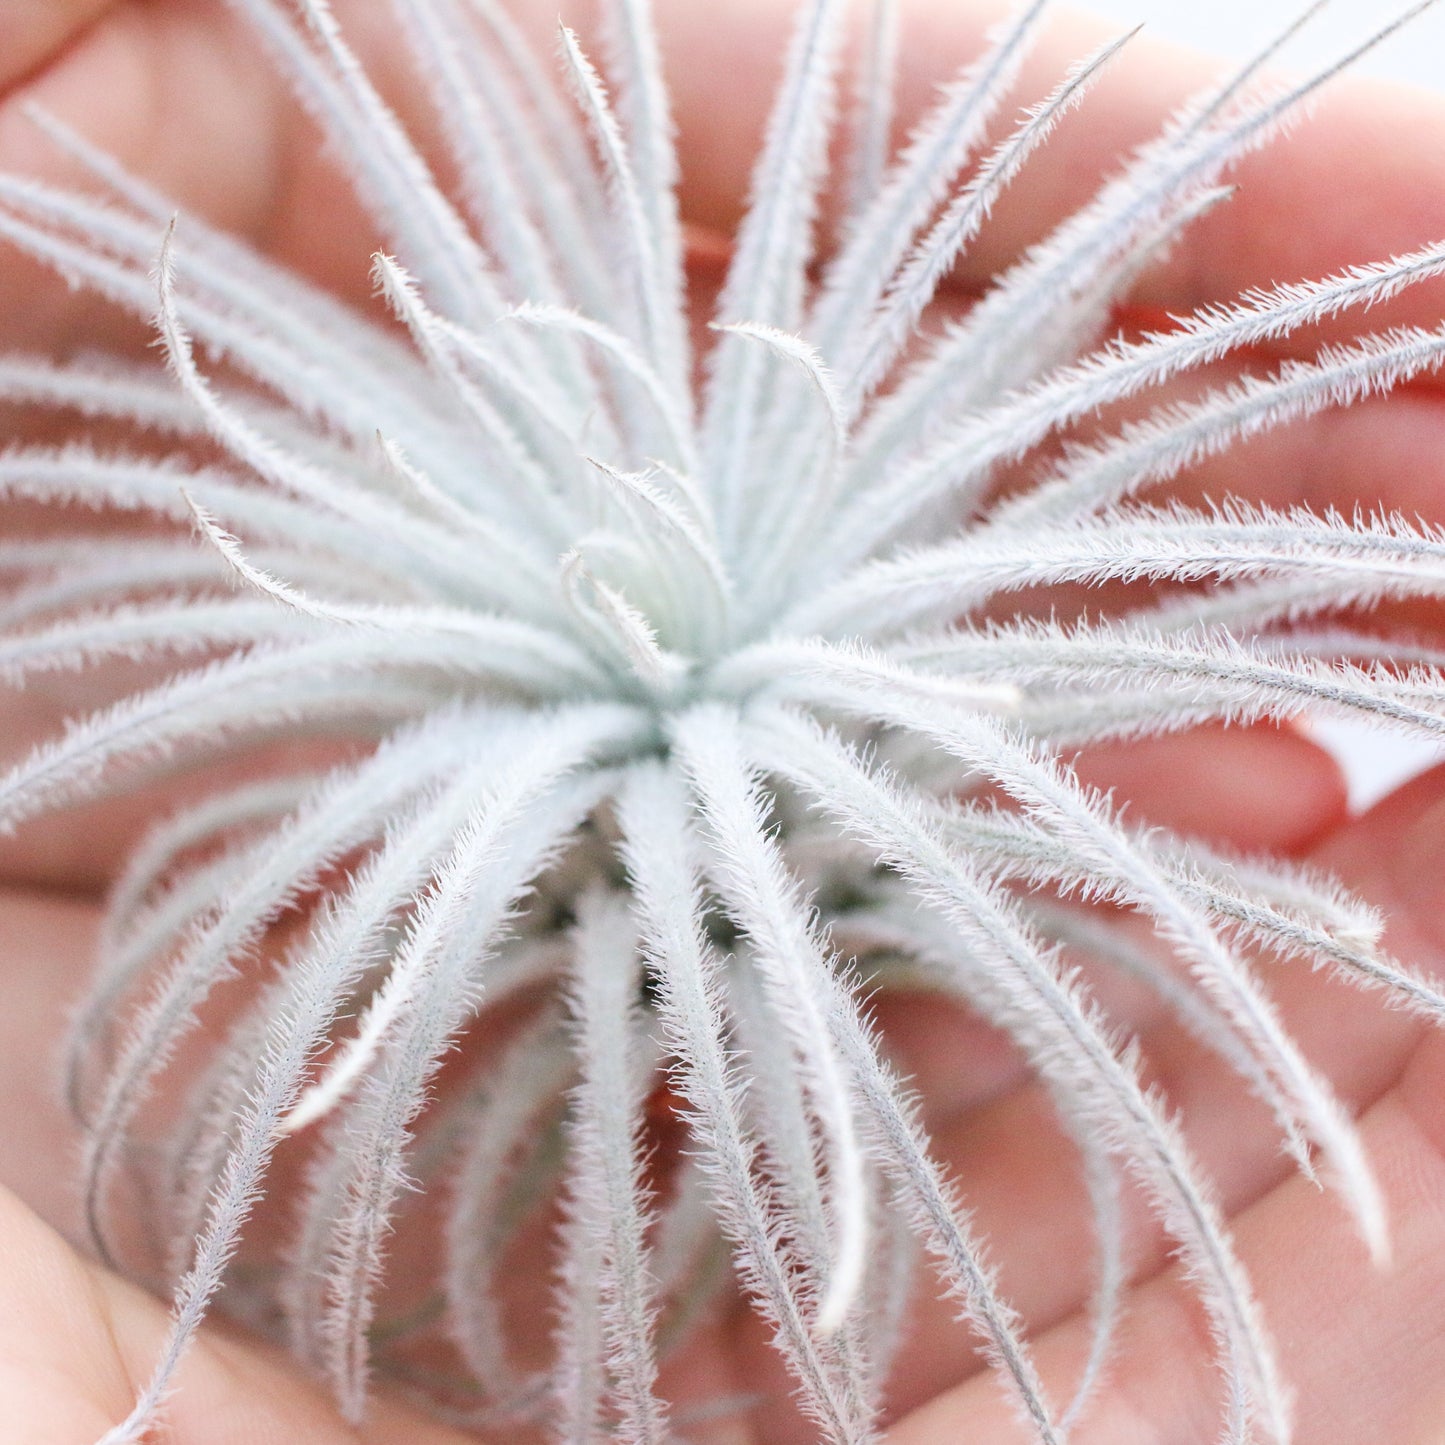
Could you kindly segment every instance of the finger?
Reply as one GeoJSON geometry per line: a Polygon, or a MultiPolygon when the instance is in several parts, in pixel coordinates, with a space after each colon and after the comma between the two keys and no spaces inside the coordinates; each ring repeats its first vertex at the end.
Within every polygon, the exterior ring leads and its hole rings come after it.
{"type": "MultiPolygon", "coordinates": [[[[0,1013],[0,1094],[8,1104],[6,1128],[0,1132],[0,1187],[33,1214],[37,1231],[41,1223],[69,1239],[83,1239],[78,1183],[81,1136],[78,1124],[65,1107],[60,1065],[65,1037],[90,970],[100,910],[77,900],[0,891],[0,931],[8,944],[0,970],[8,1007],[0,1013]]],[[[410,1208],[388,1250],[388,1307],[394,1316],[415,1307],[407,1292],[424,1296],[435,1278],[435,1249],[445,1191],[437,1188],[410,1208]]],[[[289,1235],[295,1203],[300,1193],[299,1164],[294,1158],[268,1170],[265,1195],[247,1223],[244,1246],[258,1257],[274,1259],[278,1235],[289,1235]]],[[[104,1398],[105,1409],[119,1411],[153,1368],[163,1341],[148,1323],[138,1336],[125,1335],[126,1390],[104,1398]]],[[[124,1259],[155,1260],[162,1245],[132,1209],[120,1209],[110,1221],[110,1245],[124,1259]]],[[[204,1019],[182,1051],[212,1056],[224,1043],[224,1018],[204,1019]]],[[[169,1074],[158,1089],[171,1113],[183,1091],[169,1074]]],[[[533,1291],[528,1301],[539,1339],[545,1339],[548,1323],[533,1291]]],[[[545,1283],[549,1270],[544,1263],[518,1276],[533,1284],[545,1283]]],[[[203,1376],[198,1384],[183,1380],[178,1388],[190,1410],[189,1391],[207,1389],[203,1376]]],[[[262,1420],[246,1418],[247,1440],[261,1438],[262,1420]]],[[[101,1430],[57,1437],[91,1445],[101,1430]]],[[[710,1371],[710,1388],[720,1388],[725,1360],[710,1371]]],[[[537,1261],[547,1261],[549,1239],[535,1240],[537,1261]]],[[[9,1268],[10,1246],[0,1232],[0,1258],[9,1268]]],[[[0,1389],[4,1388],[3,1330],[0,1326],[0,1389]]],[[[0,1316],[9,1308],[0,1278],[0,1316]]],[[[274,1438],[312,1440],[300,1431],[274,1438]]],[[[285,1371],[278,1354],[267,1368],[285,1371]]],[[[547,1218],[548,1235],[556,1230],[556,1220],[547,1218]]],[[[162,1311],[147,1304],[145,1315],[162,1311]]]]}
{"type": "MultiPolygon", "coordinates": [[[[0,95],[0,169],[90,188],[77,165],[63,157],[24,115],[26,105],[38,105],[100,145],[118,161],[162,190],[179,208],[205,216],[342,294],[363,302],[370,296],[369,265],[378,237],[307,119],[291,99],[285,83],[226,6],[185,0],[116,0],[91,25],[37,27],[29,66],[0,95]]],[[[8,345],[54,349],[147,344],[149,329],[97,304],[86,290],[71,291],[39,265],[19,258],[8,247],[0,287],[8,345]]],[[[364,40],[372,77],[392,90],[401,59],[397,45],[381,43],[385,7],[357,5],[350,25],[364,40]]]]}
{"type": "MultiPolygon", "coordinates": [[[[1087,785],[1111,792],[1118,807],[1135,823],[1161,826],[1245,853],[1299,854],[1345,821],[1347,802],[1343,778],[1332,756],[1293,729],[1253,728],[1208,727],[1176,736],[1092,747],[1075,761],[1075,774],[1087,785]]],[[[883,992],[873,1007],[893,1060],[918,1091],[930,1120],[961,1117],[1020,1084],[1028,1070],[1007,1036],[935,993],[883,992]]]]}
{"type": "MultiPolygon", "coordinates": [[[[1366,1438],[1422,1445],[1445,1432],[1445,1330],[1439,1323],[1438,1301],[1445,1286],[1445,1132],[1438,1102],[1445,1085],[1445,1040],[1434,1034],[1415,1054],[1401,1079],[1362,1119],[1362,1136],[1382,1179],[1394,1227],[1395,1258],[1387,1269],[1374,1269],[1336,1209],[1306,1181],[1292,1177],[1235,1218],[1232,1230],[1280,1350],[1283,1373],[1297,1394],[1295,1445],[1349,1445],[1366,1438]]],[[[1196,1301],[1174,1270],[1138,1291],[1124,1324],[1117,1361],[1102,1393],[1073,1437],[1080,1445],[1171,1445],[1213,1438],[1220,1418],[1220,1384],[1196,1301]]],[[[991,1381],[973,1380],[928,1402],[889,1431],[890,1445],[933,1445],[965,1430],[993,1445],[1027,1440],[991,1381]]],[[[1038,1361],[1061,1397],[1088,1347],[1084,1322],[1071,1321],[1039,1342],[1038,1361]]]]}
{"type": "MultiPolygon", "coordinates": [[[[1445,232],[1445,154],[1425,139],[1445,128],[1445,97],[1349,78],[1329,85],[1299,134],[1243,161],[1233,173],[1239,194],[1191,232],[1137,287],[1137,300],[1172,308],[1230,296],[1259,281],[1325,274],[1345,263],[1376,259],[1445,232]],[[1343,194],[1354,197],[1350,206],[1321,205],[1322,198],[1343,194]]],[[[664,0],[659,9],[684,153],[684,208],[693,221],[729,232],[737,221],[795,7],[782,0],[747,0],[718,15],[685,0],[664,0]]],[[[1174,107],[1222,74],[1219,63],[1143,35],[1132,41],[1090,95],[1085,111],[1050,140],[1002,202],[957,275],[966,287],[983,285],[1026,246],[1089,199],[1122,157],[1155,134],[1174,107]]],[[[987,30],[1012,10],[1003,0],[984,0],[962,7],[950,0],[914,0],[903,7],[898,134],[918,118],[933,99],[935,83],[978,54],[987,30]]],[[[1040,99],[1076,59],[1119,33],[1119,26],[1076,12],[1055,12],[1015,87],[1020,103],[1040,99]]],[[[1426,317],[1438,314],[1441,289],[1431,301],[1422,296],[1401,309],[1426,317]]]]}
{"type": "Polygon", "coordinates": [[[112,4],[115,0],[10,0],[0,17],[0,88],[8,87],[40,68],[88,24],[112,4]]]}
{"type": "MultiPolygon", "coordinates": [[[[1175,501],[1194,507],[1234,497],[1277,508],[1304,506],[1321,513],[1329,508],[1397,513],[1436,525],[1445,519],[1445,467],[1441,443],[1445,436],[1445,394],[1433,374],[1342,405],[1333,405],[1230,442],[1193,461],[1166,483],[1149,482],[1138,494],[1149,503],[1175,501]]],[[[1318,334],[1296,333],[1267,354],[1254,350],[1198,367],[1086,415],[1051,434],[1019,460],[1000,467],[994,482],[994,494],[1009,497],[1037,485],[1040,478],[1067,464],[1069,448],[1107,446],[1126,431],[1172,407],[1187,406],[1255,379],[1278,374],[1281,356],[1311,360],[1318,354],[1318,334]]],[[[1371,311],[1360,325],[1373,329],[1375,316],[1371,311]]],[[[947,307],[944,315],[958,315],[958,308],[947,307]]]]}
{"type": "MultiPolygon", "coordinates": [[[[1347,803],[1345,785],[1337,763],[1325,750],[1293,730],[1264,726],[1252,728],[1207,727],[1179,735],[1092,747],[1077,758],[1074,771],[1083,783],[1112,793],[1117,807],[1135,823],[1161,826],[1245,853],[1299,854],[1345,821],[1347,803]]],[[[892,1057],[919,1092],[930,1119],[954,1118],[973,1110],[1019,1083],[1027,1069],[1005,1035],[934,993],[883,992],[873,1007],[892,1057]]]]}
{"type": "Polygon", "coordinates": [[[1331,509],[1394,513],[1436,525],[1445,518],[1445,400],[1408,391],[1384,398],[1374,398],[1266,432],[1196,466],[1171,493],[1186,501],[1233,496],[1279,508],[1304,506],[1319,513],[1331,509]]]}
{"type": "MultiPolygon", "coordinates": [[[[934,1128],[937,1153],[956,1173],[980,1237],[996,1240],[1003,1291],[1035,1329],[1066,1317],[1082,1306],[1091,1285],[1093,1260],[1087,1198],[1047,1095],[1039,1085],[1026,1084],[934,1128]]],[[[1396,956],[1445,976],[1445,879],[1437,860],[1445,854],[1445,769],[1436,769],[1336,833],[1315,857],[1388,914],[1387,944],[1396,956]]],[[[1181,1120],[1194,1156],[1229,1212],[1244,1208],[1291,1172],[1269,1114],[1226,1065],[1157,1005],[1126,1021],[1142,1037],[1147,1083],[1160,1088],[1181,1120]]],[[[1423,1031],[1420,1022],[1349,986],[1323,977],[1296,962],[1260,970],[1292,1036],[1349,1107],[1361,1111],[1393,1085],[1423,1031]]],[[[967,1340],[949,1324],[950,1306],[920,1297],[904,1372],[893,1386],[894,1402],[906,1405],[927,1397],[973,1368],[967,1340]]],[[[1136,1210],[1130,1263],[1141,1278],[1164,1266],[1167,1243],[1157,1221],[1136,1210]]],[[[1326,1194],[1325,1204],[1349,1227],[1339,1203],[1326,1194]]]]}
{"type": "Polygon", "coordinates": [[[1323,749],[1291,728],[1267,726],[1240,728],[1215,725],[1172,736],[1097,745],[1080,754],[1073,769],[1083,784],[1112,792],[1118,806],[1134,821],[1165,826],[1177,832],[1247,852],[1298,854],[1344,820],[1347,803],[1344,781],[1336,761],[1323,749]]]}
{"type": "Polygon", "coordinates": [[[51,1226],[74,1238],[79,1232],[79,1214],[74,1175],[80,1137],[64,1105],[59,1055],[69,1020],[90,968],[99,916],[93,905],[52,897],[0,892],[0,935],[7,941],[0,969],[7,1004],[0,1012],[0,1094],[7,1102],[7,1121],[0,1133],[0,1186],[12,1191],[51,1226]]]}
{"type": "MultiPolygon", "coordinates": [[[[1332,406],[1233,442],[1192,463],[1177,479],[1144,492],[1149,501],[1175,500],[1192,506],[1233,496],[1277,508],[1304,506],[1321,513],[1329,508],[1391,512],[1437,524],[1445,518],[1445,467],[1441,443],[1445,436],[1445,395],[1433,386],[1406,383],[1383,395],[1365,396],[1346,406],[1332,406]]],[[[1238,385],[1247,377],[1266,377],[1278,371],[1278,359],[1252,353],[1218,362],[1142,392],[1086,418],[1065,433],[1071,441],[1098,445],[1165,408],[1238,385]]],[[[1041,462],[1055,464],[1061,455],[1056,437],[1008,479],[1013,490],[1029,485],[1041,462]]],[[[1310,359],[1316,353],[1316,338],[1300,335],[1287,340],[1282,349],[1310,359]]],[[[1373,311],[1361,325],[1374,328],[1373,311]]]]}
{"type": "MultiPolygon", "coordinates": [[[[27,54],[50,60],[33,84],[14,87],[0,122],[0,166],[30,161],[38,143],[13,102],[35,99],[97,138],[176,197],[356,295],[363,293],[366,247],[356,244],[355,210],[275,76],[212,8],[175,0],[144,4],[120,3],[87,32],[60,23],[35,25],[27,54]],[[146,88],[145,76],[164,73],[165,86],[146,88]]],[[[1183,307],[1233,294],[1262,277],[1321,274],[1345,262],[1378,258],[1440,232],[1445,158],[1423,139],[1445,126],[1445,99],[1360,81],[1331,85],[1304,136],[1247,160],[1238,168],[1239,196],[1200,226],[1139,286],[1139,300],[1183,307]],[[1350,193],[1350,206],[1319,206],[1321,196],[1350,193]]],[[[684,213],[693,224],[729,232],[739,215],[795,6],[788,0],[742,0],[719,12],[681,0],[661,0],[659,21],[681,139],[684,213]]],[[[1092,96],[1087,117],[1065,128],[1032,162],[959,273],[963,284],[975,287],[1089,196],[1122,155],[1153,134],[1175,105],[1219,73],[1217,63],[1142,36],[1131,44],[1092,96]]],[[[935,82],[978,54],[985,32],[1010,8],[1001,0],[978,0],[964,9],[948,0],[915,0],[905,6],[898,133],[932,101],[935,82]]],[[[381,6],[341,6],[352,39],[375,77],[410,121],[421,122],[427,109],[381,6]]],[[[1061,10],[1046,28],[1017,86],[1019,102],[1038,99],[1072,62],[1118,30],[1095,18],[1061,10]]],[[[530,0],[518,10],[545,55],[554,35],[555,5],[530,0]]],[[[1438,299],[1405,304],[1422,317],[1438,313],[1438,299]]],[[[23,288],[5,286],[7,303],[26,300],[23,288]]]]}
{"type": "MultiPolygon", "coordinates": [[[[127,787],[120,784],[97,797],[47,812],[0,837],[0,885],[53,888],[98,899],[124,867],[133,848],[159,820],[198,804],[203,799],[266,777],[317,776],[360,756],[372,739],[320,738],[241,744],[216,757],[201,754],[193,764],[168,770],[158,779],[148,779],[143,772],[127,787]]],[[[1,757],[8,767],[24,759],[33,747],[54,737],[67,717],[87,716],[95,706],[59,701],[43,687],[23,696],[13,714],[5,708],[6,696],[0,689],[0,730],[10,727],[1,757]]]]}
{"type": "MultiPolygon", "coordinates": [[[[1408,384],[1385,396],[1370,396],[1345,407],[1331,407],[1232,443],[1197,461],[1172,480],[1142,489],[1139,500],[1152,506],[1181,505],[1206,512],[1233,499],[1282,511],[1303,508],[1317,515],[1398,515],[1414,526],[1439,526],[1445,519],[1445,396],[1408,384]]],[[[1278,364],[1259,356],[1221,362],[1128,399],[1078,423],[999,474],[997,493],[1013,496],[1035,485],[1062,462],[1064,444],[1107,445],[1134,423],[1148,420],[1161,408],[1196,400],[1203,393],[1238,385],[1245,377],[1269,375],[1278,364]]],[[[999,595],[988,605],[987,616],[999,620],[1015,616],[1119,615],[1158,603],[1158,589],[1150,582],[1111,582],[1100,585],[1063,584],[999,595]]],[[[1371,606],[1366,626],[1385,635],[1438,637],[1445,621],[1437,599],[1418,597],[1371,606]]],[[[1349,586],[1340,595],[1348,602],[1349,586]]]]}
{"type": "MultiPolygon", "coordinates": [[[[0,1189],[0,1232],[6,1267],[0,1274],[0,1390],[10,1439],[89,1445],[125,1418],[162,1349],[169,1324],[166,1309],[147,1296],[80,1259],[59,1236],[9,1193],[0,1189]]],[[[174,1438],[190,1445],[236,1445],[263,1440],[307,1441],[309,1445],[460,1445],[465,1437],[380,1399],[361,1430],[344,1425],[316,1386],[301,1378],[270,1349],[234,1340],[218,1329],[205,1330],[183,1365],[167,1416],[174,1438]]]]}

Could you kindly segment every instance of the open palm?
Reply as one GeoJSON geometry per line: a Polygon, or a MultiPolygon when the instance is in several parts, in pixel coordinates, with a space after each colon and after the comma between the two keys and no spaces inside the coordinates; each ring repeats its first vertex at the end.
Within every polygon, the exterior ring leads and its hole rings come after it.
{"type": "MultiPolygon", "coordinates": [[[[1445,1285],[1445,1040],[1303,969],[1279,970],[1269,981],[1303,1049],[1355,1109],[1391,1204],[1396,1256],[1388,1272],[1371,1267],[1336,1202],[1288,1173],[1267,1117],[1177,1023],[1122,1000],[1206,1170],[1216,1179],[1298,1395],[1301,1445],[1436,1441],[1445,1430],[1445,1337],[1431,1304],[1445,1285]]],[[[164,1336],[164,1308],[73,1253],[72,1136],[54,1081],[58,1040],[83,975],[100,911],[93,898],[156,798],[71,813],[34,825],[0,854],[7,985],[0,1049],[8,1122],[0,1136],[0,1328],[0,1390],[15,1439],[87,1444],[124,1415],[164,1336]]],[[[0,24],[0,165],[65,177],[20,108],[38,100],[178,198],[358,302],[365,301],[371,240],[363,218],[276,81],[210,0],[56,0],[17,6],[0,24]]],[[[1328,272],[1445,234],[1445,107],[1424,98],[1341,85],[1300,137],[1239,169],[1240,193],[1139,282],[1133,302],[1145,315],[1229,298],[1252,283],[1328,272]]],[[[1445,970],[1445,775],[1421,778],[1361,820],[1348,819],[1334,763],[1300,735],[1242,728],[1098,751],[1079,766],[1150,819],[1243,848],[1315,857],[1389,912],[1393,952],[1423,970],[1445,970]]],[[[1001,1260],[1004,1289],[1032,1328],[1046,1376],[1064,1396],[1086,1350],[1091,1261],[1086,1204],[1045,1096],[997,1038],[939,1002],[891,998],[878,1006],[886,1034],[927,1100],[929,1127],[1001,1260]]],[[[1196,492],[1315,507],[1378,507],[1445,521],[1445,397],[1420,389],[1312,420],[1199,467],[1186,484],[1196,492]]],[[[661,8],[682,129],[685,215],[694,228],[700,285],[738,213],[790,6],[779,0],[740,0],[723,12],[677,0],[661,8]]],[[[1162,1235],[1141,1218],[1132,1262],[1138,1281],[1115,1366],[1076,1438],[1112,1443],[1210,1439],[1218,1405],[1204,1318],[1171,1269],[1162,1235]]],[[[1195,61],[1140,42],[1010,197],[956,283],[956,299],[1088,194],[1113,157],[1144,136],[1203,73],[1195,61]]],[[[319,1392],[279,1357],[215,1325],[186,1366],[172,1414],[177,1439],[190,1443],[356,1440],[319,1392]]],[[[892,1385],[895,1443],[1024,1438],[943,1304],[920,1303],[892,1385]]],[[[686,1401],[747,1397],[746,1409],[687,1426],[690,1439],[804,1439],[761,1331],[740,1307],[666,1367],[668,1392],[686,1401]]],[[[49,349],[145,343],[135,329],[7,255],[0,292],[8,345],[49,349]]],[[[922,107],[931,80],[976,45],[990,8],[913,0],[907,32],[905,106],[922,107]]],[[[370,63],[404,108],[407,82],[385,41],[385,4],[357,0],[345,9],[370,63]]],[[[1101,33],[1090,21],[1058,19],[1023,84],[1031,97],[1101,33]]],[[[463,1438],[381,1398],[360,1438],[423,1444],[463,1438]]],[[[6,732],[16,743],[55,723],[64,697],[36,692],[4,699],[6,732]]],[[[1434,320],[1440,288],[1392,304],[1401,319],[1434,320]]],[[[544,31],[553,7],[538,2],[525,11],[544,31]]]]}

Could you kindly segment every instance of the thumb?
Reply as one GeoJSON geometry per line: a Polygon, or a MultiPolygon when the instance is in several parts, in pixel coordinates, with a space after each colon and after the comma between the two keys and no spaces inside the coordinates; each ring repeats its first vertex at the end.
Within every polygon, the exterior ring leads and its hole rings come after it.
{"type": "MultiPolygon", "coordinates": [[[[168,1326],[167,1312],[156,1300],[83,1259],[11,1193],[0,1190],[0,1400],[5,1400],[6,1438],[66,1445],[91,1445],[126,1418],[163,1345],[168,1326]]],[[[360,1431],[342,1423],[319,1389],[266,1347],[240,1341],[215,1328],[204,1331],[184,1364],[168,1417],[172,1438],[194,1445],[235,1445],[263,1440],[293,1440],[315,1445],[465,1445],[476,1441],[380,1400],[360,1431]]]]}

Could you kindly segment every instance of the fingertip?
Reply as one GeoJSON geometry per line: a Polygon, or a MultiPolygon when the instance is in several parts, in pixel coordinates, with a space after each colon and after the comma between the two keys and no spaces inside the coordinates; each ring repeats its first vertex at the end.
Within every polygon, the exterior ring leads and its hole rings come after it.
{"type": "Polygon", "coordinates": [[[1333,756],[1293,727],[1264,725],[1250,727],[1207,726],[1169,737],[1131,740],[1092,747],[1077,760],[1077,776],[1089,785],[1111,791],[1135,819],[1243,851],[1293,855],[1307,850],[1349,815],[1345,780],[1333,756]]]}
{"type": "Polygon", "coordinates": [[[1394,933],[1408,930],[1411,946],[1418,951],[1419,961],[1436,974],[1445,971],[1445,765],[1440,765],[1417,777],[1376,809],[1371,833],[1378,841],[1374,867],[1379,884],[1391,894],[1394,933]]]}
{"type": "Polygon", "coordinates": [[[1386,941],[1395,953],[1437,970],[1445,967],[1445,764],[1441,764],[1406,782],[1341,831],[1323,841],[1316,860],[1346,878],[1354,888],[1384,909],[1389,921],[1386,941]]]}

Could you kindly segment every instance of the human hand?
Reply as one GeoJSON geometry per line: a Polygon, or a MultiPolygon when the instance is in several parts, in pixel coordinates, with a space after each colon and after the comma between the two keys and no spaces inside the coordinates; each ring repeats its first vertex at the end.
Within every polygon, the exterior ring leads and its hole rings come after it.
{"type": "MultiPolygon", "coordinates": [[[[1375,1104],[1368,1130],[1386,1181],[1404,1181],[1396,1202],[1397,1272],[1370,1274],[1332,1202],[1281,1176],[1270,1129],[1174,1028],[1140,1018],[1151,1056],[1189,1117],[1199,1154],[1222,1184],[1301,1397],[1302,1439],[1425,1438],[1441,1402],[1427,1398],[1441,1341],[1413,1325],[1434,1276],[1430,1201],[1444,1197],[1430,1150],[1429,1085],[1440,1049],[1402,1019],[1301,973],[1280,974],[1279,993],[1298,1036],[1353,1104],[1375,1104]],[[1332,1262],[1332,1290],[1356,1307],[1331,1315],[1302,1293],[1321,1258],[1332,1262]],[[1339,1367],[1340,1350],[1380,1394],[1369,1393],[1339,1367]]],[[[243,46],[208,7],[175,3],[115,8],[67,44],[50,9],[36,44],[62,48],[8,99],[0,145],[15,165],[37,156],[10,112],[25,92],[97,136],[189,203],[219,216],[348,295],[363,290],[367,247],[342,189],[329,179],[265,68],[236,65],[243,46]],[[153,153],[129,76],[165,73],[164,122],[150,132],[179,142],[153,153]]],[[[1361,90],[1327,103],[1304,135],[1241,169],[1242,192],[1140,284],[1139,303],[1177,309],[1230,296],[1253,280],[1320,273],[1413,244],[1445,227],[1418,212],[1418,196],[1438,196],[1438,149],[1400,153],[1399,137],[1439,135],[1445,120],[1428,100],[1388,100],[1361,90]],[[1298,209],[1346,176],[1372,204],[1327,212],[1327,225],[1298,226],[1298,209]]],[[[1392,946],[1404,958],[1432,967],[1429,920],[1441,894],[1398,900],[1404,860],[1439,850],[1441,782],[1424,781],[1362,824],[1345,823],[1333,765],[1298,736],[1256,728],[1103,751],[1082,766],[1098,781],[1116,781],[1142,815],[1251,848],[1319,849],[1347,880],[1397,906],[1392,946]]],[[[1074,1313],[1088,1286],[1081,1217],[1040,1099],[996,1048],[975,1077],[959,1078],[960,1038],[978,1035],[958,1018],[939,1031],[937,1004],[882,1006],[907,1067],[930,1086],[935,1134],[1005,1261],[1005,1288],[1047,1339],[1040,1349],[1067,1376],[1074,1313]]],[[[29,1215],[10,1209],[17,1255],[39,1266],[12,1274],[17,1339],[0,1354],[35,1407],[36,1433],[83,1440],[123,1411],[156,1348],[160,1316],[141,1298],[79,1266],[29,1215]],[[80,1403],[95,1419],[54,1414],[80,1403]]],[[[1200,468],[1194,486],[1258,499],[1377,505],[1439,517],[1441,402],[1421,392],[1366,405],[1200,468]]],[[[733,216],[771,74],[755,57],[777,53],[780,7],[760,4],[723,37],[719,18],[679,4],[668,10],[687,159],[700,182],[686,196],[697,225],[724,231],[733,216]],[[720,42],[737,50],[720,64],[684,64],[720,42]]],[[[1198,1438],[1212,1429],[1211,1374],[1189,1310],[1160,1268],[1158,1245],[1141,1247],[1139,1300],[1110,1384],[1087,1426],[1100,1440],[1198,1438]]],[[[1184,63],[1140,46],[1095,98],[1088,117],[1046,151],[959,280],[959,293],[1084,194],[1102,166],[1192,84],[1184,63]]],[[[218,1336],[191,1363],[176,1406],[181,1439],[226,1439],[223,1430],[325,1441],[328,1413],[315,1394],[266,1354],[218,1336]]],[[[32,1021],[56,1017],[85,950],[91,905],[10,899],[13,936],[40,933],[39,946],[8,963],[35,999],[6,1020],[19,1035],[5,1054],[17,1097],[49,1087],[54,1035],[32,1021]]],[[[897,1439],[1009,1438],[986,1384],[969,1380],[964,1341],[938,1318],[920,1322],[893,1393],[918,1411],[896,1426],[897,1439]]],[[[94,880],[113,852],[115,812],[28,833],[8,858],[15,881],[33,880],[35,858],[49,851],[45,882],[94,880]]],[[[62,1119],[38,1099],[16,1112],[33,1132],[10,1147],[4,1177],[44,1214],[65,1222],[62,1119]]],[[[92,303],[41,286],[19,266],[4,284],[18,341],[50,346],[95,333],[92,303]]],[[[711,1355],[677,1362],[689,1395],[755,1387],[765,1368],[747,1324],[714,1330],[711,1355]]],[[[948,46],[965,52],[971,39],[920,8],[908,50],[941,71],[948,46]]],[[[1035,82],[1090,46],[1094,31],[1061,21],[1040,53],[1035,82]]],[[[383,1405],[369,1438],[426,1439],[424,1425],[383,1405]]],[[[756,1439],[783,1439],[790,1428],[781,1405],[756,1416],[756,1439]]],[[[1398,314],[1429,318],[1439,309],[1423,291],[1397,304],[1398,314]]]]}

